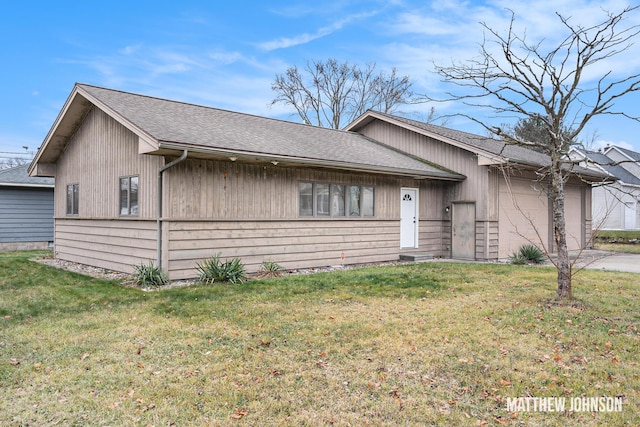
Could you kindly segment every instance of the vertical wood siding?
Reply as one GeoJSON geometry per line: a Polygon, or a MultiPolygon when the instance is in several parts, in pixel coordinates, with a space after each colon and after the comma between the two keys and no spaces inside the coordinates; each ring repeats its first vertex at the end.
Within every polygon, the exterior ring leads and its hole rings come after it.
{"type": "Polygon", "coordinates": [[[163,159],[159,157],[138,155],[138,137],[105,113],[94,107],[87,115],[83,123],[68,144],[58,162],[55,184],[56,197],[55,210],[56,217],[66,217],[66,188],[68,184],[79,183],[79,218],[119,218],[119,178],[123,176],[140,175],[139,192],[139,218],[156,218],[156,175],[158,167],[163,164],[163,159]]]}
{"type": "MultiPolygon", "coordinates": [[[[297,168],[259,164],[251,164],[227,161],[219,161],[196,159],[188,159],[165,172],[165,206],[164,217],[168,219],[211,220],[255,220],[298,219],[298,183],[303,181],[373,186],[375,190],[375,219],[399,219],[400,215],[399,191],[401,186],[420,187],[421,183],[410,178],[401,178],[383,175],[363,174],[307,168],[297,168]]],[[[441,188],[425,186],[426,199],[441,205],[441,188]]]]}
{"type": "Polygon", "coordinates": [[[53,217],[54,195],[53,188],[34,188],[0,187],[0,242],[53,242],[53,229],[54,221],[53,217]]]}
{"type": "Polygon", "coordinates": [[[472,153],[437,140],[432,139],[409,130],[384,122],[375,120],[359,132],[369,137],[387,144],[400,150],[437,164],[464,175],[468,178],[462,182],[449,187],[447,202],[458,201],[476,201],[476,218],[482,220],[497,220],[497,211],[495,207],[497,193],[493,194],[488,191],[489,168],[485,166],[479,166],[476,156],[472,153]],[[495,208],[489,210],[489,205],[495,208]]]}

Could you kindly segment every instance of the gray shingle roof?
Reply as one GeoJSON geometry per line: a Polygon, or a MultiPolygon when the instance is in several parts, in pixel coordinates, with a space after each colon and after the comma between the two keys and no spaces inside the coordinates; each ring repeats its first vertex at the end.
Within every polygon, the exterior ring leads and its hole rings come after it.
{"type": "Polygon", "coordinates": [[[617,146],[614,147],[616,148],[622,152],[635,161],[640,161],[640,153],[627,149],[617,146]]]}
{"type": "Polygon", "coordinates": [[[614,177],[618,178],[622,183],[634,185],[640,185],[640,179],[621,166],[615,164],[615,161],[604,154],[596,152],[587,152],[586,155],[592,161],[596,164],[601,167],[614,177]]]}
{"type": "MultiPolygon", "coordinates": [[[[418,130],[422,130],[436,138],[441,138],[445,140],[454,141],[466,150],[480,154],[484,154],[504,159],[512,163],[539,168],[552,165],[550,157],[537,151],[522,146],[506,143],[500,140],[430,124],[406,118],[378,112],[367,112],[361,118],[368,114],[372,114],[377,118],[381,116],[397,122],[403,123],[418,130]]],[[[606,174],[576,165],[571,165],[571,171],[583,177],[602,179],[606,178],[606,174]]],[[[351,124],[347,128],[352,129],[358,127],[351,124]]],[[[354,123],[360,122],[358,118],[354,123]]]]}
{"type": "Polygon", "coordinates": [[[27,172],[29,165],[27,164],[3,170],[0,170],[0,186],[38,187],[54,187],[54,178],[30,177],[27,172]]]}
{"type": "Polygon", "coordinates": [[[159,142],[160,147],[177,144],[207,150],[228,150],[239,153],[252,153],[287,158],[303,159],[308,162],[331,162],[371,171],[382,171],[459,180],[465,177],[441,167],[421,161],[356,133],[329,129],[202,106],[113,90],[78,83],[78,87],[111,109],[127,121],[159,142]]]}

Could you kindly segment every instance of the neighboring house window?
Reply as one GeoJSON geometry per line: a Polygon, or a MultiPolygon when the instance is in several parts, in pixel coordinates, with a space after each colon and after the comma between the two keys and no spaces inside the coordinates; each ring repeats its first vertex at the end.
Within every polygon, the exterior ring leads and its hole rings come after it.
{"type": "Polygon", "coordinates": [[[139,182],[139,176],[120,177],[120,215],[137,216],[139,212],[138,196],[139,182]]]}
{"type": "Polygon", "coordinates": [[[343,217],[347,216],[352,217],[374,217],[374,187],[323,183],[301,182],[299,185],[299,216],[334,217],[343,217]]]}
{"type": "Polygon", "coordinates": [[[78,204],[79,206],[79,184],[71,184],[67,185],[66,206],[66,215],[78,215],[79,213],[78,204]]]}

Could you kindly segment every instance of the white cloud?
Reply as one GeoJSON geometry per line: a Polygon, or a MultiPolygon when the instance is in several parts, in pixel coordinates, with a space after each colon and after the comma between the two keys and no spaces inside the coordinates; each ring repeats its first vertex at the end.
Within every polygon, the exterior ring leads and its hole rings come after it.
{"type": "Polygon", "coordinates": [[[605,140],[598,140],[594,142],[593,147],[590,147],[591,150],[597,151],[613,145],[626,149],[634,151],[636,150],[633,145],[630,144],[625,141],[617,141],[617,142],[605,140]]]}
{"type": "Polygon", "coordinates": [[[270,51],[287,48],[308,43],[314,40],[327,36],[341,29],[346,25],[356,20],[364,19],[375,15],[379,12],[373,11],[375,12],[370,12],[351,15],[319,29],[314,33],[305,33],[290,37],[283,37],[275,40],[259,43],[258,47],[265,51],[270,51]]]}

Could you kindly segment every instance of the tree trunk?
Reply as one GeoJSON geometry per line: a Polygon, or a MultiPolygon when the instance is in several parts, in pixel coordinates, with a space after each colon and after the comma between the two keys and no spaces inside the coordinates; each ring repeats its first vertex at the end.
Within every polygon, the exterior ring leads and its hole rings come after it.
{"type": "Polygon", "coordinates": [[[557,298],[565,300],[572,299],[572,276],[566,237],[566,227],[564,211],[565,200],[564,185],[564,177],[559,165],[556,167],[552,167],[552,183],[551,194],[553,214],[553,226],[557,255],[558,259],[557,264],[557,298]]]}

